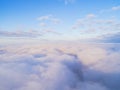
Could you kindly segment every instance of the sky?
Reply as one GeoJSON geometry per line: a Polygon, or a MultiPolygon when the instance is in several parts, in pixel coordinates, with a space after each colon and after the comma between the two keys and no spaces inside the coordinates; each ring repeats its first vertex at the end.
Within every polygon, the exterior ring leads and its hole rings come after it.
{"type": "Polygon", "coordinates": [[[10,39],[14,40],[19,39],[27,39],[31,38],[32,39],[53,40],[87,40],[93,40],[112,41],[120,42],[120,0],[0,0],[0,40],[2,41],[10,39]]]}
{"type": "Polygon", "coordinates": [[[120,90],[120,0],[0,0],[0,90],[120,90]]]}

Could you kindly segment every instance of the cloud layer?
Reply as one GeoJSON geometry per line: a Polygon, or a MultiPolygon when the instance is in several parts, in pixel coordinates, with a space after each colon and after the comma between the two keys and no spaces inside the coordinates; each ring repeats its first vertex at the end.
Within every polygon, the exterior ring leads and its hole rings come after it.
{"type": "Polygon", "coordinates": [[[12,31],[14,32],[10,31],[0,31],[0,36],[5,37],[37,37],[42,35],[43,34],[37,31],[31,30],[28,31],[12,31]]]}
{"type": "Polygon", "coordinates": [[[22,44],[24,45],[8,46],[1,46],[0,49],[0,90],[53,90],[104,90],[119,90],[120,88],[120,84],[119,86],[120,80],[120,70],[119,72],[120,66],[120,49],[119,44],[82,44],[78,43],[70,44],[71,43],[58,44],[56,45],[52,43],[46,43],[44,44],[30,45],[22,44]]]}

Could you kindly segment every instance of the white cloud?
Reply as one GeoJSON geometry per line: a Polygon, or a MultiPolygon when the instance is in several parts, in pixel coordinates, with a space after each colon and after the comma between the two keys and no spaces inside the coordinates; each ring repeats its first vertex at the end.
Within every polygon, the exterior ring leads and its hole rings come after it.
{"type": "Polygon", "coordinates": [[[99,18],[98,14],[97,16],[93,14],[89,14],[85,16],[85,17],[77,19],[75,23],[74,25],[73,23],[72,29],[75,30],[79,30],[80,32],[85,34],[88,33],[92,34],[93,32],[95,34],[99,32],[100,33],[102,34],[100,35],[111,32],[111,30],[113,34],[114,33],[120,31],[119,23],[120,23],[119,21],[113,18],[104,19],[100,18],[99,18]],[[119,26],[116,26],[117,25],[119,26]]]}
{"type": "Polygon", "coordinates": [[[100,14],[106,13],[110,13],[111,12],[120,10],[120,6],[113,6],[113,7],[108,9],[104,9],[100,11],[100,14]]]}
{"type": "Polygon", "coordinates": [[[120,43],[120,32],[116,32],[118,33],[111,33],[100,36],[99,35],[99,39],[96,39],[101,42],[102,42],[106,43],[104,42],[109,43],[120,43]]]}
{"type": "Polygon", "coordinates": [[[51,16],[52,17],[53,16],[51,15],[45,15],[47,16],[42,16],[36,19],[41,21],[45,20],[49,20],[51,16]]]}
{"type": "Polygon", "coordinates": [[[50,33],[60,35],[62,34],[58,32],[51,28],[47,28],[42,31],[45,33],[50,33]]]}
{"type": "Polygon", "coordinates": [[[61,22],[61,20],[57,18],[52,15],[45,15],[47,16],[42,16],[37,19],[39,22],[40,20],[40,24],[38,24],[42,27],[44,27],[42,30],[43,33],[45,34],[50,33],[58,35],[62,34],[56,31],[52,28],[50,27],[53,27],[57,24],[60,24],[61,22]],[[53,25],[54,26],[52,26],[52,25],[53,25]]]}
{"type": "Polygon", "coordinates": [[[72,3],[76,1],[77,0],[64,0],[65,4],[66,5],[70,3],[72,3]]]}
{"type": "Polygon", "coordinates": [[[52,18],[51,21],[55,24],[59,24],[61,22],[60,19],[56,18],[52,18]]]}
{"type": "Polygon", "coordinates": [[[57,18],[52,15],[45,15],[47,16],[42,16],[36,19],[39,21],[40,21],[40,26],[45,26],[49,23],[47,22],[54,24],[58,24],[62,21],[61,20],[57,18]]]}
{"type": "Polygon", "coordinates": [[[44,27],[45,25],[46,27],[46,23],[42,22],[41,21],[40,26],[44,27]]]}
{"type": "Polygon", "coordinates": [[[89,14],[85,17],[90,19],[91,18],[95,18],[97,16],[94,14],[89,14]]]}
{"type": "Polygon", "coordinates": [[[90,28],[92,24],[94,24],[93,20],[97,17],[96,16],[95,14],[89,14],[84,17],[77,20],[76,21],[74,25],[73,24],[72,29],[76,29],[81,28],[81,29],[84,28],[84,29],[88,27],[90,28]]]}
{"type": "Polygon", "coordinates": [[[35,44],[37,43],[28,45],[26,44],[25,43],[17,46],[16,45],[12,46],[8,46],[0,47],[0,52],[1,50],[0,57],[0,89],[3,90],[55,90],[107,90],[119,90],[120,88],[119,84],[120,82],[120,70],[119,72],[120,64],[120,58],[119,53],[120,55],[120,49],[119,44],[81,44],[77,42],[70,43],[50,43],[46,42],[48,43],[35,44]]]}
{"type": "Polygon", "coordinates": [[[43,34],[39,32],[34,30],[31,30],[27,31],[11,31],[13,32],[7,31],[0,31],[0,36],[5,37],[37,37],[42,35],[43,34]]]}
{"type": "Polygon", "coordinates": [[[116,6],[112,7],[112,10],[115,11],[120,10],[120,6],[116,6]]]}

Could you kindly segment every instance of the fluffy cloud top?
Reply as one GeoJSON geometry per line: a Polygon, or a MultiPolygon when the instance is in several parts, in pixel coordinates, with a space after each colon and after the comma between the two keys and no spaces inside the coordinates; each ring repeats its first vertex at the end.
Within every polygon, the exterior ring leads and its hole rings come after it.
{"type": "Polygon", "coordinates": [[[46,43],[44,44],[30,45],[22,44],[24,45],[8,46],[1,46],[0,49],[0,90],[53,90],[104,90],[119,90],[120,88],[120,84],[119,86],[120,80],[120,70],[119,72],[120,66],[120,49],[119,44],[89,44],[71,43],[73,44],[68,43],[60,44],[46,43]]]}

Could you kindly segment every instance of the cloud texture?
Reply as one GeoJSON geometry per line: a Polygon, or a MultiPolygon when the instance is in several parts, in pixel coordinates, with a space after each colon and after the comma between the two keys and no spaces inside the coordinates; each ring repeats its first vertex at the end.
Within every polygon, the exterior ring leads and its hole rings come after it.
{"type": "Polygon", "coordinates": [[[39,32],[34,30],[30,30],[28,31],[16,31],[12,32],[6,31],[0,31],[0,37],[37,37],[42,35],[43,34],[39,32]]]}
{"type": "Polygon", "coordinates": [[[23,44],[25,45],[7,46],[1,46],[0,49],[0,90],[120,90],[120,70],[119,72],[120,66],[120,45],[118,44],[79,44],[81,43],[73,44],[68,43],[60,44],[56,44],[50,43],[45,44],[33,45],[29,45],[23,44]]]}

